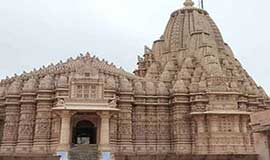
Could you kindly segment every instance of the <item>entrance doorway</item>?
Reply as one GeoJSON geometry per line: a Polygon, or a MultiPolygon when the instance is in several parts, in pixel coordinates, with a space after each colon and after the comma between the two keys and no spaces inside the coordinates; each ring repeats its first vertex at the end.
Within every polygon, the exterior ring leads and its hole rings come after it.
{"type": "Polygon", "coordinates": [[[90,121],[86,120],[81,120],[83,121],[79,121],[75,127],[73,128],[73,132],[72,143],[75,144],[96,144],[97,136],[97,129],[94,124],[90,121]]]}

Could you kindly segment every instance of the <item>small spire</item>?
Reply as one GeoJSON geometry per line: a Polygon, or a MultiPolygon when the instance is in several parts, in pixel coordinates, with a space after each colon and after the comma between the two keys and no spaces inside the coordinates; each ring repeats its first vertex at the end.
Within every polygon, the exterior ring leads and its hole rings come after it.
{"type": "Polygon", "coordinates": [[[194,3],[192,0],[185,0],[184,5],[186,7],[193,7],[194,3]]]}

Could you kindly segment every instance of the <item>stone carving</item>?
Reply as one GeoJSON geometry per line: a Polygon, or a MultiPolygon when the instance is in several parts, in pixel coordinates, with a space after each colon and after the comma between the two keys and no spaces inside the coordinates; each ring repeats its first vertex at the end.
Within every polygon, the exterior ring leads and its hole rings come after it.
{"type": "Polygon", "coordinates": [[[5,95],[6,88],[4,87],[0,87],[0,97],[4,97],[5,95]]]}
{"type": "Polygon", "coordinates": [[[167,70],[166,70],[161,74],[160,79],[161,81],[166,82],[170,82],[171,80],[171,75],[169,71],[167,70]]]}
{"type": "Polygon", "coordinates": [[[17,80],[13,82],[9,87],[7,93],[9,94],[13,94],[11,95],[15,94],[19,94],[21,91],[21,81],[17,80]]]}
{"type": "Polygon", "coordinates": [[[96,67],[90,66],[92,65],[88,62],[86,62],[86,64],[78,68],[77,68],[76,72],[76,76],[75,77],[77,78],[84,77],[88,78],[97,79],[99,78],[99,73],[98,69],[94,68],[96,67]]]}
{"type": "MultiPolygon", "coordinates": [[[[0,82],[0,106],[6,110],[0,110],[1,114],[5,115],[5,122],[1,149],[1,153],[14,152],[18,152],[17,148],[23,147],[34,148],[30,151],[34,154],[38,153],[53,154],[56,150],[60,137],[61,130],[60,117],[56,117],[62,111],[55,111],[58,105],[64,108],[66,102],[73,102],[80,105],[82,101],[81,97],[85,98],[83,102],[106,105],[103,109],[111,109],[115,110],[106,116],[109,121],[110,143],[111,152],[119,157],[126,155],[125,160],[138,154],[139,159],[154,159],[159,155],[175,154],[175,159],[197,159],[201,155],[215,159],[214,155],[234,157],[237,153],[249,157],[254,154],[254,143],[251,137],[248,114],[269,107],[270,101],[264,90],[256,85],[256,84],[235,58],[229,46],[225,44],[217,27],[206,11],[196,8],[192,0],[186,0],[183,8],[172,13],[167,28],[161,38],[155,41],[152,48],[146,47],[144,55],[138,58],[138,68],[134,71],[135,75],[127,72],[120,68],[88,53],[57,64],[35,69],[29,73],[24,72],[21,76],[16,75],[0,82]],[[91,87],[91,98],[88,102],[91,87]],[[22,81],[24,84],[21,92],[22,81]]],[[[78,106],[73,106],[79,108],[73,112],[80,112],[77,116],[88,117],[88,107],[85,111],[78,106]]],[[[74,123],[72,119],[65,117],[67,122],[74,123]]],[[[160,159],[171,159],[165,156],[160,159]]],[[[91,114],[97,111],[91,109],[91,114]]],[[[68,125],[63,127],[69,130],[68,125]]],[[[101,127],[98,122],[96,127],[101,127]]],[[[103,128],[105,132],[109,128],[103,128]]]]}
{"type": "Polygon", "coordinates": [[[47,121],[41,120],[36,123],[39,125],[37,125],[35,133],[37,135],[40,137],[45,137],[45,138],[49,136],[50,130],[49,122],[47,121]]]}
{"type": "Polygon", "coordinates": [[[189,91],[188,90],[183,81],[184,80],[177,80],[179,81],[175,81],[177,82],[175,83],[173,88],[174,92],[180,92],[181,94],[181,92],[185,93],[189,91]]]}
{"type": "Polygon", "coordinates": [[[42,79],[40,80],[39,89],[44,90],[50,90],[54,88],[54,81],[52,77],[53,76],[47,75],[42,79]]]}
{"type": "Polygon", "coordinates": [[[145,91],[143,85],[141,81],[136,81],[134,85],[134,89],[136,94],[140,95],[144,95],[145,93],[145,91]]]}
{"type": "Polygon", "coordinates": [[[20,139],[24,138],[25,137],[30,137],[30,139],[33,135],[33,125],[24,125],[20,127],[19,132],[20,134],[18,135],[23,138],[19,138],[20,139]]]}
{"type": "Polygon", "coordinates": [[[30,79],[26,82],[24,83],[23,90],[25,92],[35,92],[35,91],[37,88],[37,81],[34,79],[32,78],[30,79]]]}
{"type": "Polygon", "coordinates": [[[186,0],[184,3],[185,6],[188,7],[192,7],[194,4],[195,3],[191,0],[186,0]]]}
{"type": "Polygon", "coordinates": [[[149,95],[155,95],[156,93],[156,88],[154,83],[150,81],[147,81],[146,84],[146,94],[149,95]]]}
{"type": "Polygon", "coordinates": [[[64,99],[58,99],[56,106],[60,107],[61,105],[61,107],[64,106],[65,102],[64,99]]]}
{"type": "Polygon", "coordinates": [[[160,95],[166,95],[164,96],[169,95],[169,92],[166,86],[163,82],[160,82],[158,85],[157,94],[160,95]]]}
{"type": "Polygon", "coordinates": [[[112,90],[116,89],[116,83],[114,77],[109,76],[111,77],[107,78],[107,82],[105,87],[107,88],[105,89],[112,89],[112,90]]]}
{"type": "Polygon", "coordinates": [[[67,88],[68,84],[68,78],[66,76],[62,75],[61,75],[57,81],[57,87],[60,88],[67,88]]]}
{"type": "Polygon", "coordinates": [[[17,133],[16,134],[16,129],[18,126],[16,124],[12,123],[6,123],[4,127],[4,133],[3,137],[5,137],[2,139],[7,140],[15,140],[17,133]]]}
{"type": "Polygon", "coordinates": [[[124,77],[120,79],[120,90],[123,91],[129,92],[133,90],[131,89],[133,89],[131,84],[127,78],[124,77]]]}

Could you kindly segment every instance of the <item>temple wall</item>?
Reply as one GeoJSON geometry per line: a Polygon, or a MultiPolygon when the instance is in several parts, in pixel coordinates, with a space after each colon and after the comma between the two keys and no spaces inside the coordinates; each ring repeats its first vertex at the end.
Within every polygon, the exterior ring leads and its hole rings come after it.
{"type": "MultiPolygon", "coordinates": [[[[121,111],[113,115],[110,121],[110,140],[112,152],[116,154],[135,155],[154,154],[165,154],[172,153],[185,155],[186,154],[230,154],[234,153],[241,154],[254,154],[253,142],[250,137],[249,116],[236,114],[230,115],[204,115],[190,115],[194,112],[202,112],[207,109],[211,111],[221,111],[220,107],[231,108],[236,107],[241,110],[246,111],[254,111],[258,105],[254,98],[246,102],[242,101],[238,103],[236,97],[227,104],[224,102],[232,97],[223,98],[219,96],[215,98],[210,98],[211,103],[206,95],[200,94],[174,93],[172,97],[167,95],[147,94],[138,94],[130,90],[119,91],[106,89],[104,95],[106,99],[111,100],[118,96],[117,106],[121,111]]],[[[6,107],[5,114],[6,118],[5,120],[3,142],[1,147],[2,151],[12,153],[30,152],[37,153],[54,153],[59,142],[60,121],[59,117],[50,110],[56,105],[57,99],[69,97],[69,87],[44,87],[40,86],[35,91],[31,92],[22,91],[17,94],[8,95],[1,99],[0,103],[6,107]],[[13,127],[8,127],[11,123],[13,127]]],[[[43,78],[47,81],[51,78],[43,78]]]]}
{"type": "MultiPolygon", "coordinates": [[[[258,110],[259,106],[263,104],[258,98],[223,92],[211,93],[201,92],[189,93],[187,88],[180,88],[185,82],[176,83],[179,88],[173,88],[173,91],[169,92],[164,83],[154,82],[144,82],[140,85],[136,86],[134,81],[126,78],[122,78],[104,75],[106,77],[100,86],[104,86],[104,93],[100,92],[95,100],[102,98],[111,102],[115,101],[116,107],[121,111],[113,113],[110,122],[110,136],[111,152],[120,158],[123,156],[133,157],[147,155],[151,156],[156,155],[160,155],[176,157],[179,155],[228,155],[232,154],[247,155],[254,155],[253,141],[251,137],[251,130],[249,126],[249,117],[245,112],[252,112],[258,110]]],[[[4,134],[1,149],[2,152],[13,154],[25,152],[40,154],[51,154],[55,152],[59,143],[59,136],[61,125],[60,117],[56,114],[52,112],[52,108],[56,107],[58,102],[65,98],[76,97],[76,92],[73,93],[74,86],[65,78],[66,83],[60,85],[58,82],[61,78],[58,76],[53,77],[45,76],[39,80],[39,82],[35,89],[31,91],[22,89],[25,87],[19,87],[18,91],[7,93],[4,97],[0,98],[0,106],[5,107],[5,117],[4,134]]],[[[15,83],[10,85],[17,87],[23,85],[15,83]]],[[[82,77],[81,81],[86,81],[82,77]]]]}

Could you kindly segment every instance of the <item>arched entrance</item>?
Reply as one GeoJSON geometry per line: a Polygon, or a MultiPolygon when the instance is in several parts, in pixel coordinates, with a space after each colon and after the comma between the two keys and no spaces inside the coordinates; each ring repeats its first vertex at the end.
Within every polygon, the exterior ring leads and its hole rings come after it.
{"type": "Polygon", "coordinates": [[[72,140],[73,144],[96,144],[97,136],[97,130],[94,124],[90,121],[86,120],[81,120],[83,121],[79,121],[75,127],[73,129],[73,133],[72,140]]]}

